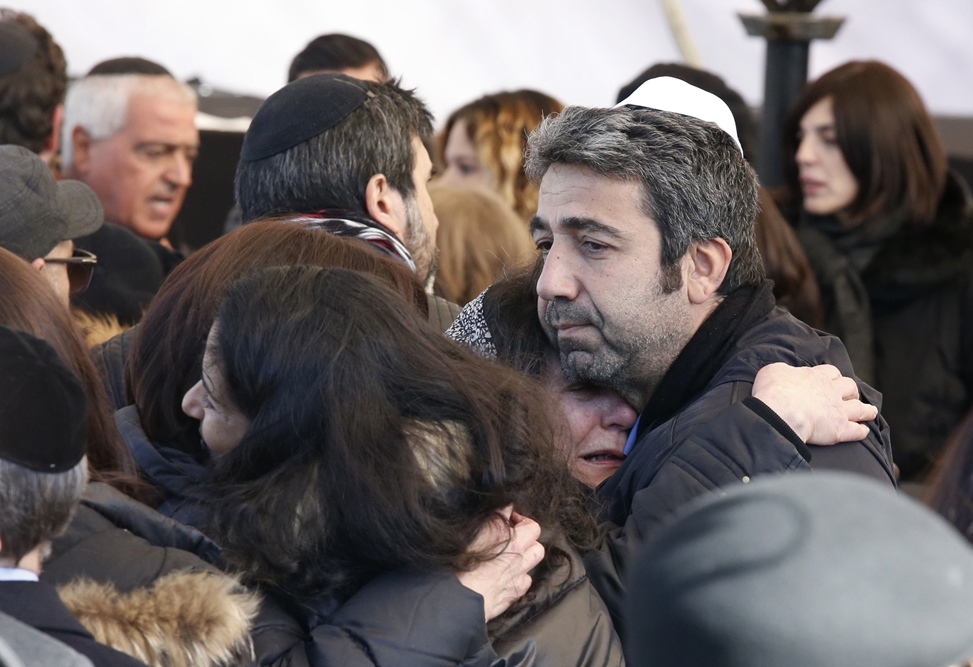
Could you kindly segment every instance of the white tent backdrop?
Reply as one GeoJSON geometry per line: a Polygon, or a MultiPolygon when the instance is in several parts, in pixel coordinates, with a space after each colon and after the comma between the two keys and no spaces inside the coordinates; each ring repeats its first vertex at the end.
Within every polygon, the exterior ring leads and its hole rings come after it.
{"type": "MultiPolygon", "coordinates": [[[[239,0],[235,2],[204,0],[12,0],[14,8],[33,14],[64,48],[72,75],[82,74],[100,60],[121,55],[141,55],[161,62],[181,78],[198,77],[218,88],[265,96],[284,83],[289,60],[315,35],[341,31],[372,41],[405,84],[417,87],[440,119],[456,107],[484,93],[522,87],[538,88],[567,102],[594,106],[613,104],[618,88],[651,63],[682,60],[660,0],[275,0],[239,0]]],[[[815,13],[846,17],[846,23],[833,41],[812,44],[811,77],[849,59],[876,58],[890,63],[914,82],[934,114],[973,116],[973,0],[825,0],[815,13]]],[[[765,13],[759,0],[680,0],[686,26],[701,55],[704,66],[720,74],[754,106],[762,103],[765,42],[747,36],[736,12],[765,13]]]]}

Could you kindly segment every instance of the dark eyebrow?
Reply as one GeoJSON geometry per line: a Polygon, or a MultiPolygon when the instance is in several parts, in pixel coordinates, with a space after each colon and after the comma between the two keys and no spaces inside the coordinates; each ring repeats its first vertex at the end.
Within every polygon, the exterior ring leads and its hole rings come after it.
{"type": "Polygon", "coordinates": [[[531,234],[532,234],[538,231],[550,231],[550,227],[546,221],[536,215],[531,218],[530,225],[529,225],[531,234]]]}
{"type": "Polygon", "coordinates": [[[576,231],[593,232],[610,237],[614,239],[619,239],[624,238],[622,234],[617,228],[590,218],[582,217],[569,217],[561,220],[561,226],[568,230],[576,231]]]}

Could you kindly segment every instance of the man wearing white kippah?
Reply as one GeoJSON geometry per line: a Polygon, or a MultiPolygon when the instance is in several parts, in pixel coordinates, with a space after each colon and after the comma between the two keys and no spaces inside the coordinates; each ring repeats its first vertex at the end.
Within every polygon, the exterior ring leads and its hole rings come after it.
{"type": "Polygon", "coordinates": [[[857,380],[840,340],[816,331],[777,307],[753,236],[757,209],[757,179],[742,156],[731,112],[719,98],[670,77],[650,80],[614,109],[569,108],[544,122],[530,137],[526,167],[527,175],[540,184],[539,205],[531,229],[545,262],[537,284],[539,317],[557,351],[568,382],[589,382],[617,390],[641,414],[626,447],[627,460],[597,491],[608,506],[604,518],[617,525],[601,548],[586,559],[590,576],[611,610],[619,633],[624,570],[638,544],[680,506],[696,496],[764,474],[819,468],[850,470],[895,485],[887,426],[878,413],[880,394],[857,380]],[[847,421],[808,424],[792,400],[778,400],[753,383],[758,369],[779,362],[807,368],[810,381],[841,390],[847,421]]]}

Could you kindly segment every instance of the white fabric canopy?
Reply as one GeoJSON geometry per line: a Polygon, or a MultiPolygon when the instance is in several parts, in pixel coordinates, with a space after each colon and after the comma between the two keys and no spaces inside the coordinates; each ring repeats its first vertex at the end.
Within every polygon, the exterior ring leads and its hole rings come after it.
{"type": "MultiPolygon", "coordinates": [[[[65,49],[71,74],[82,74],[98,61],[120,55],[141,55],[161,62],[181,78],[198,77],[219,88],[265,96],[284,83],[290,59],[315,35],[341,31],[372,41],[406,85],[416,86],[441,121],[452,109],[487,92],[524,87],[542,89],[567,103],[612,106],[618,88],[655,61],[682,61],[660,0],[343,0],[239,0],[233,3],[210,0],[19,0],[14,8],[33,14],[65,49]]],[[[811,77],[849,59],[876,58],[890,63],[914,82],[934,114],[973,116],[973,1],[965,0],[825,0],[815,13],[848,17],[834,41],[812,44],[811,77]]],[[[721,75],[756,107],[763,95],[764,41],[747,36],[736,12],[764,13],[759,0],[680,0],[686,26],[705,66],[721,75]]]]}

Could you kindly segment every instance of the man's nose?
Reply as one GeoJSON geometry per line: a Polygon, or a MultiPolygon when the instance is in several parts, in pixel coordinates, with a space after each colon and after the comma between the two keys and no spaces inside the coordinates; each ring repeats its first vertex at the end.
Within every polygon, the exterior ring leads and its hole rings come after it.
{"type": "Polygon", "coordinates": [[[165,173],[165,177],[173,186],[186,188],[190,186],[192,182],[192,177],[193,161],[188,156],[178,151],[174,156],[165,173]]]}
{"type": "Polygon", "coordinates": [[[566,256],[555,248],[551,248],[544,260],[544,265],[537,284],[538,297],[547,301],[553,301],[558,298],[573,300],[578,296],[578,282],[573,265],[566,256]]]}

